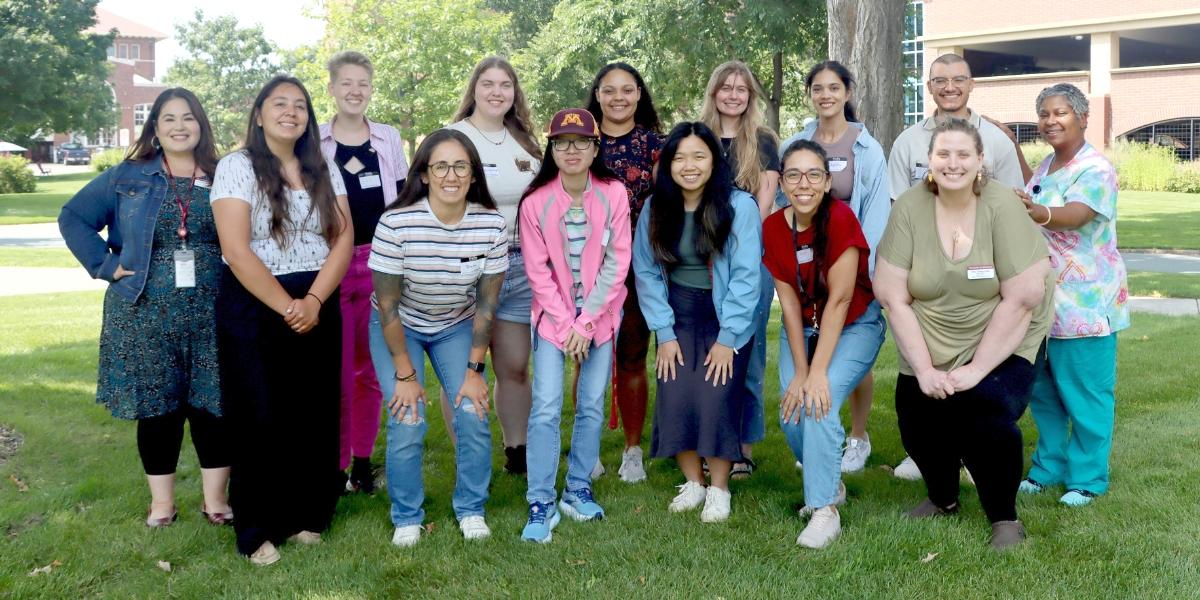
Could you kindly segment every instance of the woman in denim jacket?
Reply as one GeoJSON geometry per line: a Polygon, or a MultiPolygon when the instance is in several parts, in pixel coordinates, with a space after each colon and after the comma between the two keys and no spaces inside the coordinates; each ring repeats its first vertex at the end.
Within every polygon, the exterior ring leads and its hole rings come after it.
{"type": "Polygon", "coordinates": [[[62,208],[58,224],[68,247],[93,277],[111,282],[105,295],[99,357],[97,397],[117,418],[136,419],[138,447],[153,499],[145,523],[150,527],[168,526],[177,516],[173,498],[176,462],[181,448],[184,420],[188,420],[201,467],[204,493],[203,515],[213,524],[231,523],[233,517],[226,495],[229,465],[216,355],[214,304],[220,276],[220,252],[209,202],[210,179],[216,160],[210,123],[194,94],[184,88],[170,88],[157,97],[141,135],[124,160],[89,183],[62,208]],[[107,227],[107,240],[97,233],[107,227]]]}

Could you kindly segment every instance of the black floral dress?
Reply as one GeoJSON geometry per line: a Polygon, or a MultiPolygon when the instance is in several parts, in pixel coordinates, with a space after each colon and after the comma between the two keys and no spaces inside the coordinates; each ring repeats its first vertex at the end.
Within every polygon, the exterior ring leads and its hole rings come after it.
{"type": "Polygon", "coordinates": [[[635,229],[642,208],[653,187],[653,168],[659,157],[662,141],[658,134],[640,125],[636,125],[631,131],[621,136],[613,137],[602,134],[601,138],[602,156],[606,166],[616,173],[626,188],[630,205],[630,216],[635,229]]]}
{"type": "MultiPolygon", "coordinates": [[[[222,409],[217,355],[214,306],[222,268],[220,248],[209,200],[209,188],[197,185],[192,189],[188,217],[188,248],[195,253],[196,286],[192,288],[175,288],[174,251],[181,248],[177,233],[180,222],[180,211],[174,195],[168,193],[158,213],[147,280],[142,294],[133,303],[109,289],[105,296],[99,355],[97,402],[105,405],[115,417],[129,419],[157,417],[175,412],[184,404],[220,417],[222,409]]],[[[188,196],[191,178],[177,177],[170,182],[179,198],[188,196]]]]}

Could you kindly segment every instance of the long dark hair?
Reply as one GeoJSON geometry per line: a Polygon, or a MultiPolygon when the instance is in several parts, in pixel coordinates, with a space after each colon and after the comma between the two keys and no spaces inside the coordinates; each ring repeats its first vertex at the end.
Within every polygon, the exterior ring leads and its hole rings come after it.
{"type": "MultiPolygon", "coordinates": [[[[813,262],[815,277],[814,288],[809,295],[813,298],[819,298],[827,296],[827,286],[824,276],[825,258],[832,202],[836,201],[830,191],[826,191],[821,199],[811,225],[814,233],[813,249],[813,262]]],[[[781,169],[791,155],[799,151],[810,151],[820,158],[828,178],[830,173],[828,158],[824,149],[818,144],[811,140],[800,139],[792,143],[784,150],[780,161],[781,169]]]]}
{"type": "Polygon", "coordinates": [[[281,85],[292,84],[301,91],[306,104],[307,120],[305,132],[294,144],[293,153],[299,160],[302,183],[310,198],[309,216],[315,210],[320,218],[323,238],[330,245],[342,227],[342,216],[338,210],[326,160],[321,152],[318,126],[309,93],[301,81],[289,75],[277,75],[267,82],[256,97],[249,116],[244,148],[251,161],[259,189],[266,197],[270,210],[270,235],[282,248],[288,244],[285,225],[291,220],[288,210],[288,191],[280,160],[271,151],[267,143],[263,127],[258,124],[264,103],[274,90],[281,85]]]}
{"type": "Polygon", "coordinates": [[[496,205],[487,187],[486,178],[479,155],[474,145],[466,135],[456,130],[442,128],[426,136],[419,146],[413,158],[406,183],[394,202],[387,206],[388,210],[410,206],[428,196],[430,186],[421,179],[421,175],[426,173],[430,165],[430,160],[434,150],[443,143],[453,141],[460,144],[468,156],[473,181],[467,189],[466,200],[494,210],[496,205]]]}
{"type": "Polygon", "coordinates": [[[616,69],[623,70],[632,76],[641,92],[634,116],[634,122],[649,130],[657,133],[661,131],[661,125],[658,114],[654,107],[651,94],[639,72],[629,64],[622,62],[614,62],[606,65],[598,71],[592,83],[589,94],[587,109],[599,124],[603,119],[603,111],[597,96],[601,81],[608,73],[616,69]]]}
{"type": "Polygon", "coordinates": [[[516,71],[505,58],[498,56],[490,56],[483,59],[475,66],[452,122],[458,122],[471,116],[476,108],[475,89],[480,78],[485,71],[494,68],[501,69],[509,76],[513,84],[513,103],[505,114],[503,121],[510,134],[531,156],[536,156],[538,147],[533,135],[532,123],[526,97],[520,85],[516,71]]]}
{"type": "Polygon", "coordinates": [[[713,131],[701,122],[684,122],[675,126],[668,135],[661,152],[651,205],[649,240],[657,260],[669,266],[679,263],[680,259],[677,249],[683,231],[684,215],[684,201],[682,191],[672,178],[671,167],[682,140],[694,135],[706,144],[712,156],[712,172],[704,187],[696,214],[697,234],[695,238],[696,253],[706,260],[721,253],[732,229],[734,210],[730,202],[733,186],[728,164],[723,158],[721,143],[713,131]]]}
{"type": "MultiPolygon", "coordinates": [[[[810,69],[805,77],[805,91],[811,96],[811,88],[813,80],[818,73],[827,70],[832,71],[841,81],[846,88],[848,96],[855,88],[855,81],[850,71],[840,62],[833,60],[828,60],[815,65],[810,69]]],[[[858,122],[853,104],[848,98],[844,106],[844,113],[845,119],[849,122],[858,122]]]]}
{"type": "Polygon", "coordinates": [[[193,151],[195,166],[211,178],[215,172],[217,158],[212,130],[209,120],[200,102],[192,92],[182,87],[175,87],[164,90],[155,100],[139,137],[127,152],[126,160],[137,161],[157,160],[162,152],[161,145],[156,145],[157,137],[157,123],[164,105],[171,100],[177,98],[183,99],[188,105],[189,109],[199,125],[199,140],[193,151]]]}
{"type": "MultiPolygon", "coordinates": [[[[547,141],[540,168],[536,175],[524,191],[518,204],[518,215],[524,200],[538,189],[554,180],[559,175],[560,170],[554,160],[552,147],[553,137],[547,141]]],[[[592,176],[603,181],[619,181],[620,177],[607,166],[599,151],[599,139],[593,138],[597,153],[589,167],[589,171],[592,176]]],[[[517,225],[519,229],[519,219],[517,225]]]]}

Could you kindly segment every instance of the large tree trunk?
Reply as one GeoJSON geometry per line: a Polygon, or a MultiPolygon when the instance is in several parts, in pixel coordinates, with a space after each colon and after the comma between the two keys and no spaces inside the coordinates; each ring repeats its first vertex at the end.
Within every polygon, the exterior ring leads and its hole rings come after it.
{"type": "Polygon", "coordinates": [[[775,51],[772,56],[772,78],[770,90],[768,94],[767,109],[767,126],[778,134],[780,130],[780,108],[782,103],[783,89],[783,55],[781,51],[775,51]]]}
{"type": "Polygon", "coordinates": [[[859,118],[888,153],[894,140],[902,130],[903,108],[902,28],[907,0],[827,0],[829,59],[840,61],[850,69],[856,79],[856,86],[852,98],[859,118]]]}

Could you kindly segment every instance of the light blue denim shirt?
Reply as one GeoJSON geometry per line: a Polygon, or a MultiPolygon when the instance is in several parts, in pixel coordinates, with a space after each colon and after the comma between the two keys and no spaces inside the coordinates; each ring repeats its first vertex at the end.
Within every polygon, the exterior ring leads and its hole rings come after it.
{"type": "Polygon", "coordinates": [[[125,161],[107,170],[90,182],[65,204],[58,218],[59,229],[67,246],[92,277],[110,282],[114,291],[130,301],[136,300],[145,287],[151,256],[152,245],[158,214],[166,196],[167,178],[160,158],[149,161],[125,161]],[[113,275],[118,264],[134,274],[113,282],[113,275]],[[102,238],[98,233],[107,227],[107,238],[102,238]]]}
{"type": "MultiPolygon", "coordinates": [[[[854,164],[855,171],[853,189],[849,204],[859,221],[870,249],[869,270],[873,279],[877,248],[887,224],[891,208],[891,199],[886,158],[881,145],[870,134],[863,123],[849,122],[850,126],[858,128],[860,132],[853,146],[854,164]]],[[[813,120],[800,132],[790,137],[780,145],[781,158],[784,151],[797,140],[812,140],[817,128],[817,121],[813,120]]],[[[778,207],[786,207],[788,203],[781,186],[777,192],[776,203],[778,207]]]]}
{"type": "MultiPolygon", "coordinates": [[[[717,342],[737,350],[749,342],[754,333],[754,312],[758,302],[762,253],[761,228],[757,203],[748,193],[735,189],[731,195],[730,202],[734,210],[734,217],[730,234],[721,253],[712,258],[713,300],[720,327],[717,342]]],[[[651,196],[647,200],[638,220],[633,251],[633,265],[639,304],[650,330],[655,333],[658,345],[676,339],[674,329],[675,317],[668,301],[668,276],[663,265],[655,258],[649,242],[651,196]]]]}

